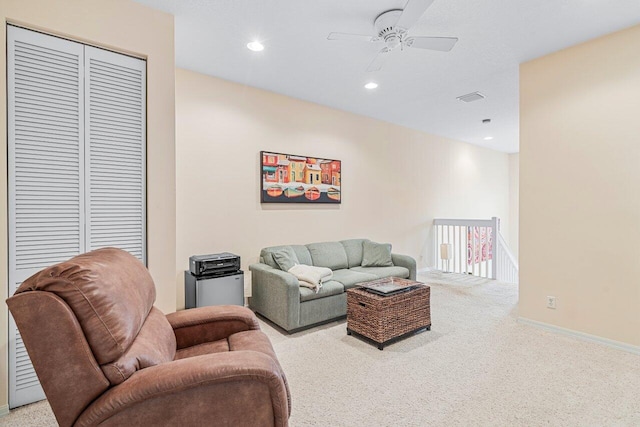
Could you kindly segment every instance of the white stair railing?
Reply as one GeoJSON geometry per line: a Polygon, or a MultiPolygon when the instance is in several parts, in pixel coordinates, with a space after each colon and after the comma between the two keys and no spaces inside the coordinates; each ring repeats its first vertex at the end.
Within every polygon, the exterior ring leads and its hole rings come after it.
{"type": "Polygon", "coordinates": [[[502,234],[498,230],[495,254],[496,276],[497,280],[510,283],[518,283],[518,263],[514,256],[511,252],[502,234]]]}
{"type": "Polygon", "coordinates": [[[446,219],[434,219],[434,226],[435,236],[434,241],[435,267],[443,271],[467,274],[509,282],[518,283],[518,265],[499,230],[500,223],[498,218],[494,217],[488,220],[446,219]],[[446,252],[441,251],[441,244],[449,244],[446,252]],[[442,259],[441,254],[447,255],[449,259],[442,259]]]}

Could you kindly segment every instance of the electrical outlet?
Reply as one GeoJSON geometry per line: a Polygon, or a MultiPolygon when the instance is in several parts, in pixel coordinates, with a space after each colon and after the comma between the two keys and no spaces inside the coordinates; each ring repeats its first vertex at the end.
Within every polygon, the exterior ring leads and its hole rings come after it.
{"type": "Polygon", "coordinates": [[[556,297],[554,296],[547,296],[547,308],[552,309],[556,309],[556,297]]]}

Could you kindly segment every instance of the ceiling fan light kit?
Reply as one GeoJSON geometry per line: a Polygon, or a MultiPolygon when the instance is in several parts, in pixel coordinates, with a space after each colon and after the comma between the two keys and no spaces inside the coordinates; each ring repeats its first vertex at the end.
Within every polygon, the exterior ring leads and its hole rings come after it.
{"type": "Polygon", "coordinates": [[[383,42],[385,45],[367,68],[368,72],[377,71],[381,69],[388,56],[386,54],[399,47],[403,51],[405,47],[446,52],[451,50],[459,39],[452,37],[435,37],[409,36],[410,28],[417,22],[434,0],[409,0],[404,9],[394,9],[382,12],[374,21],[375,36],[333,32],[328,35],[327,40],[363,41],[368,42],[383,42]]]}
{"type": "Polygon", "coordinates": [[[397,9],[395,10],[391,10],[384,12],[377,17],[374,22],[374,27],[377,33],[378,39],[384,41],[388,49],[391,50],[401,44],[401,38],[400,31],[396,30],[395,25],[402,13],[402,10],[397,9]]]}

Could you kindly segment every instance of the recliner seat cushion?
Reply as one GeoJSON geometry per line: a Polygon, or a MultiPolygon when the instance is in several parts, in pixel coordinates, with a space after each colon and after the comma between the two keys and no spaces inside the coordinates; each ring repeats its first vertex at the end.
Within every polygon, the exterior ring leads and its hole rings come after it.
{"type": "Polygon", "coordinates": [[[180,349],[176,351],[175,360],[178,360],[186,358],[209,354],[224,352],[229,352],[229,345],[227,337],[219,340],[211,342],[208,342],[180,349]]]}
{"type": "Polygon", "coordinates": [[[17,290],[16,294],[32,290],[52,292],[64,300],[74,313],[78,320],[95,357],[100,365],[107,364],[121,357],[130,346],[140,331],[155,301],[156,293],[153,281],[147,269],[137,258],[125,251],[114,248],[104,248],[77,256],[67,261],[47,268],[25,280],[17,290]]]}

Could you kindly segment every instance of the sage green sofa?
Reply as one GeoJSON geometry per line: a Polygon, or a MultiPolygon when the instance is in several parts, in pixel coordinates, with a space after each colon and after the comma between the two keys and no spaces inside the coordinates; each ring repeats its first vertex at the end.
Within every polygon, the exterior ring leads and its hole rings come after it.
{"type": "Polygon", "coordinates": [[[249,302],[249,308],[291,333],[308,327],[342,317],[346,315],[346,289],[354,287],[363,282],[388,277],[416,279],[416,262],[411,256],[391,254],[391,266],[363,267],[363,244],[369,239],[352,239],[343,241],[315,243],[304,245],[277,246],[261,249],[260,262],[249,266],[251,272],[252,292],[249,302]],[[280,269],[272,254],[290,247],[295,253],[300,264],[304,264],[330,268],[333,272],[332,280],[325,282],[318,293],[311,289],[300,286],[297,278],[286,271],[280,269]]]}

